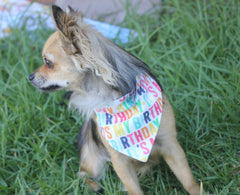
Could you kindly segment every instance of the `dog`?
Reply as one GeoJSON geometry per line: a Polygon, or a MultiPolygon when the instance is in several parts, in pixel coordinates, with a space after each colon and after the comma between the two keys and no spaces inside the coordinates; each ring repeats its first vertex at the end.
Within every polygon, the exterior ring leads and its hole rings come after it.
{"type": "Polygon", "coordinates": [[[45,92],[53,92],[59,90],[66,90],[72,92],[69,101],[69,105],[75,108],[85,117],[85,121],[81,129],[78,137],[78,141],[80,156],[80,178],[88,178],[84,181],[95,191],[101,190],[98,182],[101,178],[103,174],[104,166],[107,162],[111,162],[114,169],[130,195],[139,195],[143,194],[138,179],[138,175],[142,176],[154,166],[158,164],[161,156],[163,157],[169,166],[188,193],[195,195],[203,193],[199,186],[194,179],[185,156],[185,154],[176,137],[175,117],[171,106],[165,94],[160,85],[151,73],[148,67],[143,61],[132,55],[104,37],[91,26],[85,23],[81,14],[68,7],[66,12],[54,5],[52,7],[52,13],[57,29],[48,39],[43,47],[42,54],[44,64],[33,72],[29,77],[30,82],[36,87],[45,92]],[[132,133],[127,135],[123,133],[127,131],[132,133]],[[136,132],[131,132],[133,128],[136,132]],[[142,127],[143,122],[146,125],[142,127]]]}

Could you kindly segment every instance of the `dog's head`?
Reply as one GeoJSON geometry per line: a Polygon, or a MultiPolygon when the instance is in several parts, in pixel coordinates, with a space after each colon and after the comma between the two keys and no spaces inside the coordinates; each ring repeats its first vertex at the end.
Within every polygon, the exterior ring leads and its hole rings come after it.
{"type": "Polygon", "coordinates": [[[84,22],[82,17],[79,13],[75,12],[69,7],[65,13],[61,8],[53,5],[52,10],[53,17],[58,30],[51,35],[45,44],[42,53],[43,60],[44,64],[32,73],[29,77],[29,79],[33,85],[42,90],[48,92],[64,89],[69,90],[84,90],[86,83],[86,75],[95,75],[95,77],[99,77],[103,82],[113,86],[116,84],[115,79],[115,72],[113,68],[109,63],[104,56],[104,52],[98,39],[105,39],[104,37],[84,22]]]}

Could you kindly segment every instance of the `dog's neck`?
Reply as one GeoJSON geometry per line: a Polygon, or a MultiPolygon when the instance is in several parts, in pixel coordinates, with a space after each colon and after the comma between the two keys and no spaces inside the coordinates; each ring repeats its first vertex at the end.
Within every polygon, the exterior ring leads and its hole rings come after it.
{"type": "Polygon", "coordinates": [[[91,117],[94,112],[94,110],[105,105],[122,96],[123,94],[116,89],[106,84],[102,79],[102,78],[96,76],[93,74],[90,73],[86,74],[82,84],[77,88],[73,91],[73,93],[70,98],[69,105],[69,106],[78,110],[79,112],[87,117],[91,117]]]}

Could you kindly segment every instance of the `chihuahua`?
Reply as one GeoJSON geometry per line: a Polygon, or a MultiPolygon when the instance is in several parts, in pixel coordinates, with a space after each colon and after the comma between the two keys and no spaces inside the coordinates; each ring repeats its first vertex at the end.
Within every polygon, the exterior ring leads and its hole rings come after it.
{"type": "Polygon", "coordinates": [[[148,67],[143,61],[132,55],[104,37],[91,26],[85,23],[81,14],[68,7],[66,12],[56,6],[52,6],[52,13],[57,29],[49,38],[43,47],[42,54],[44,64],[32,73],[28,78],[34,86],[45,92],[53,92],[59,90],[66,90],[72,92],[69,101],[69,105],[77,110],[85,117],[85,121],[81,129],[78,137],[78,141],[80,156],[80,177],[86,177],[85,182],[95,191],[101,190],[98,182],[101,178],[103,174],[104,166],[107,162],[111,162],[114,169],[130,195],[139,195],[143,194],[138,180],[138,176],[142,176],[154,166],[158,164],[162,156],[183,186],[191,195],[198,195],[202,193],[199,186],[194,179],[185,156],[185,154],[176,137],[175,117],[171,106],[165,94],[157,80],[151,73],[148,67]]]}

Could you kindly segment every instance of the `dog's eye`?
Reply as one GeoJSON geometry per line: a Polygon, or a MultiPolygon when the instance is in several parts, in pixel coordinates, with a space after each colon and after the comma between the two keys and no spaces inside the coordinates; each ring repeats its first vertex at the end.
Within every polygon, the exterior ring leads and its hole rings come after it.
{"type": "Polygon", "coordinates": [[[52,61],[51,61],[46,58],[44,58],[44,60],[46,67],[50,69],[50,67],[51,69],[53,65],[52,61]]]}

